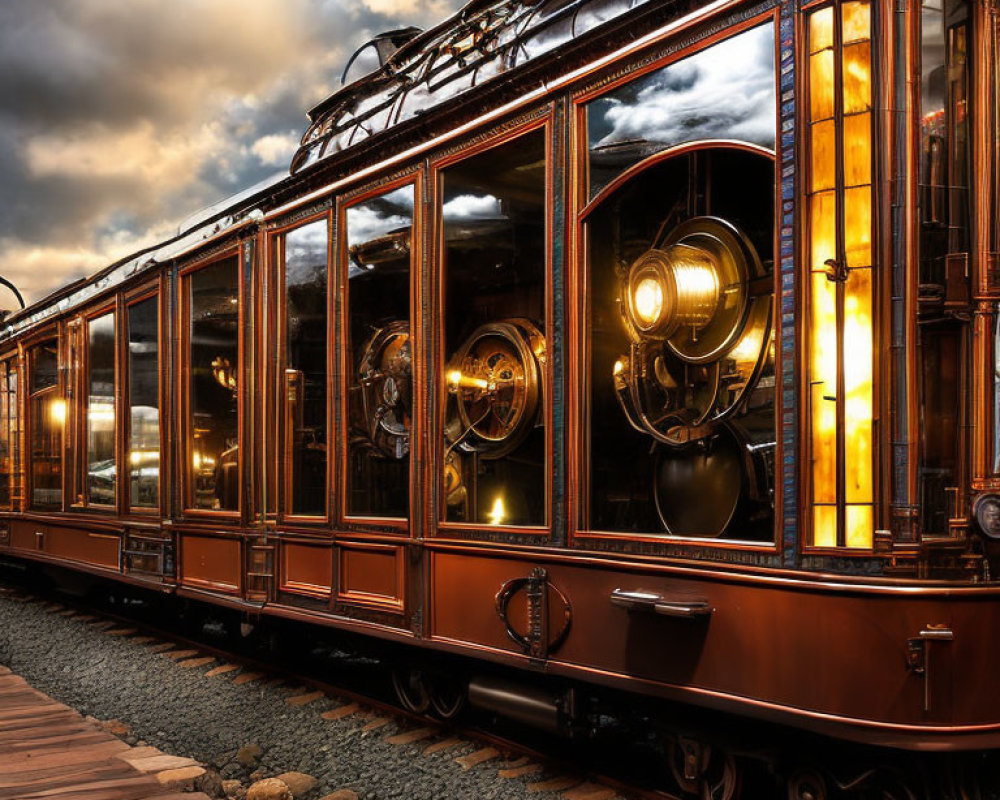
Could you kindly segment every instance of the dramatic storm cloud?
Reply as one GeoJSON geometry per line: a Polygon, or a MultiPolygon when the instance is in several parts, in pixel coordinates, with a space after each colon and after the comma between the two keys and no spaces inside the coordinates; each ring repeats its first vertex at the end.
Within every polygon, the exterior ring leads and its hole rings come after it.
{"type": "MultiPolygon", "coordinates": [[[[462,5],[461,0],[171,0],[3,0],[0,4],[0,248],[0,274],[17,283],[31,303],[65,282],[88,274],[172,232],[195,211],[286,169],[306,123],[305,110],[330,94],[350,53],[376,32],[410,25],[431,27],[462,5]]],[[[3,294],[0,307],[10,307],[14,300],[3,294]]]]}

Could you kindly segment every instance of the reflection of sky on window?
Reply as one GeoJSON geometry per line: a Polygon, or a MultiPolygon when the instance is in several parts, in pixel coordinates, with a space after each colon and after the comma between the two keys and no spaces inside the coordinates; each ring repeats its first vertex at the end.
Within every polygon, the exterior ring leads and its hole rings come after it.
{"type": "Polygon", "coordinates": [[[704,139],[734,139],[774,148],[776,111],[773,25],[763,25],[723,41],[703,51],[632,82],[589,104],[588,118],[591,147],[638,139],[669,145],[704,139]]]}
{"type": "Polygon", "coordinates": [[[495,219],[502,216],[501,201],[496,197],[489,194],[483,195],[461,194],[443,203],[442,212],[444,221],[456,221],[472,219],[495,219]]]}
{"type": "Polygon", "coordinates": [[[346,214],[348,246],[352,246],[365,243],[394,231],[411,225],[414,202],[413,185],[407,185],[377,198],[349,208],[346,214]]]}
{"type": "Polygon", "coordinates": [[[325,271],[327,260],[327,220],[320,219],[289,232],[286,236],[285,244],[286,282],[292,285],[310,282],[325,271]]]}

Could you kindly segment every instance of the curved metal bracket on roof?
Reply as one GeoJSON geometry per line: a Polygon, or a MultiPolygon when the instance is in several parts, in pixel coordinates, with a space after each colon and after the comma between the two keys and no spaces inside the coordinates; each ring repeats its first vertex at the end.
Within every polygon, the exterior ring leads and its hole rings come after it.
{"type": "Polygon", "coordinates": [[[349,59],[343,71],[341,78],[341,85],[345,85],[349,71],[355,62],[364,51],[371,47],[375,49],[379,62],[379,68],[385,67],[390,58],[397,50],[423,32],[420,28],[411,26],[406,28],[398,29],[378,34],[356,50],[349,59]]]}
{"type": "Polygon", "coordinates": [[[0,284],[10,289],[18,301],[22,310],[26,307],[24,299],[17,287],[10,281],[2,276],[0,276],[0,284]]]}

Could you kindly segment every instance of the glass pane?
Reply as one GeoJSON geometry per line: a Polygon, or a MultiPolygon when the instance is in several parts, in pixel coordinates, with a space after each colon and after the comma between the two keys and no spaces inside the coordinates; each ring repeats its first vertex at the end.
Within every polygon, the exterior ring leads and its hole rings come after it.
{"type": "Polygon", "coordinates": [[[846,531],[845,543],[847,547],[870,549],[873,542],[874,520],[873,509],[871,505],[847,505],[846,510],[846,517],[845,521],[846,531]]]}
{"type": "Polygon", "coordinates": [[[871,187],[865,186],[846,189],[844,204],[844,221],[845,225],[844,238],[847,266],[851,268],[872,266],[872,228],[871,187]]]}
{"type": "Polygon", "coordinates": [[[327,349],[329,223],[323,218],[294,230],[284,236],[285,321],[286,327],[285,365],[286,415],[286,448],[291,452],[289,483],[285,486],[287,510],[295,514],[324,515],[326,511],[327,472],[327,349]]]}
{"type": "Polygon", "coordinates": [[[159,500],[160,453],[160,433],[158,347],[158,298],[154,296],[128,307],[129,443],[129,502],[132,507],[157,508],[159,500]]]}
{"type": "Polygon", "coordinates": [[[871,179],[872,144],[871,123],[871,112],[849,116],[844,119],[844,177],[846,187],[870,184],[871,179]]]}
{"type": "Polygon", "coordinates": [[[92,320],[88,324],[88,357],[86,432],[87,470],[86,493],[88,503],[114,505],[116,494],[115,422],[115,321],[113,312],[92,320]]]}
{"type": "Polygon", "coordinates": [[[349,396],[351,432],[349,439],[347,487],[347,514],[405,519],[409,511],[409,472],[413,405],[413,388],[410,319],[410,282],[414,187],[410,185],[346,209],[348,273],[349,396]]]}
{"type": "Polygon", "coordinates": [[[811,307],[810,384],[812,439],[811,443],[813,492],[813,502],[836,503],[837,377],[838,347],[836,309],[836,284],[830,281],[821,273],[813,273],[812,278],[811,307]]]}
{"type": "Polygon", "coordinates": [[[50,340],[34,347],[28,354],[32,370],[30,384],[33,388],[29,405],[29,447],[31,490],[30,507],[36,510],[58,510],[62,504],[62,468],[61,457],[62,435],[66,419],[66,402],[58,393],[58,346],[56,340],[50,340]]]}
{"type": "Polygon", "coordinates": [[[810,106],[810,121],[816,121],[833,118],[834,114],[834,53],[832,49],[827,49],[810,56],[810,84],[809,88],[810,106]]]}
{"type": "Polygon", "coordinates": [[[852,0],[843,4],[842,9],[843,39],[844,43],[870,38],[870,3],[866,0],[852,0]]]}
{"type": "Polygon", "coordinates": [[[872,474],[874,470],[872,446],[873,392],[872,278],[870,269],[850,270],[845,292],[843,350],[844,354],[844,372],[845,464],[849,466],[845,471],[846,502],[851,503],[866,503],[872,500],[872,474]]]}
{"type": "Polygon", "coordinates": [[[700,52],[634,80],[589,103],[587,107],[590,154],[590,197],[594,196],[627,168],[652,154],[685,142],[714,139],[727,139],[753,143],[774,150],[776,139],[775,40],[773,26],[763,25],[722,41],[700,52]]]}
{"type": "Polygon", "coordinates": [[[589,528],[599,531],[770,542],[774,535],[773,497],[774,449],[776,441],[771,317],[773,298],[766,290],[751,299],[734,275],[742,269],[764,288],[770,281],[773,255],[775,163],[768,157],[720,146],[663,160],[631,179],[592,213],[586,224],[587,272],[585,321],[589,360],[584,361],[589,403],[587,416],[589,528]]]}
{"type": "Polygon", "coordinates": [[[835,189],[836,176],[836,126],[833,118],[825,121],[814,123],[811,127],[811,159],[812,163],[811,180],[811,191],[816,192],[835,189]]]}
{"type": "Polygon", "coordinates": [[[446,411],[445,432],[444,516],[447,520],[482,524],[543,525],[546,521],[546,462],[542,383],[547,356],[545,339],[546,199],[546,158],[544,133],[538,131],[464,161],[443,173],[441,214],[443,218],[445,303],[444,326],[446,411]]]}
{"type": "Polygon", "coordinates": [[[836,193],[831,191],[813,195],[810,200],[811,266],[811,271],[827,271],[826,261],[837,259],[836,231],[836,193]]]}
{"type": "Polygon", "coordinates": [[[835,547],[837,543],[837,507],[832,505],[816,505],[814,511],[813,545],[819,547],[835,547]]]}
{"type": "MultiPolygon", "coordinates": [[[[871,107],[871,81],[870,44],[865,42],[846,46],[843,51],[843,98],[844,114],[850,114],[868,111],[871,107]]],[[[845,140],[845,147],[850,147],[850,142],[845,140]]]]}
{"type": "Polygon", "coordinates": [[[810,53],[814,53],[822,49],[833,46],[834,28],[833,7],[826,7],[810,15],[809,20],[809,43],[810,53]]]}
{"type": "Polygon", "coordinates": [[[16,362],[12,359],[0,364],[0,508],[11,510],[14,491],[13,483],[16,479],[17,467],[16,467],[18,443],[17,376],[16,362]]]}
{"type": "Polygon", "coordinates": [[[32,368],[30,392],[32,394],[57,385],[58,381],[58,351],[57,344],[54,340],[37,346],[31,350],[31,362],[32,368]]]}
{"type": "Polygon", "coordinates": [[[191,440],[189,444],[191,487],[190,502],[198,509],[235,510],[239,509],[238,386],[240,355],[238,259],[228,258],[201,269],[186,277],[190,319],[190,374],[189,383],[191,440]]]}

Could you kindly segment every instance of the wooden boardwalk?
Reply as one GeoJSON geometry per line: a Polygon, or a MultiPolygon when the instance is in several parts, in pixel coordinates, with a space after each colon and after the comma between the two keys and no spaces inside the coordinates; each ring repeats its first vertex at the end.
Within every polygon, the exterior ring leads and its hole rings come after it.
{"type": "Polygon", "coordinates": [[[169,800],[210,800],[206,794],[180,791],[204,770],[194,761],[164,754],[152,747],[131,747],[80,714],[35,689],[5,667],[0,666],[0,800],[169,800]]]}

